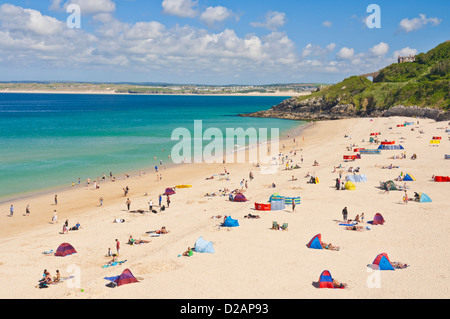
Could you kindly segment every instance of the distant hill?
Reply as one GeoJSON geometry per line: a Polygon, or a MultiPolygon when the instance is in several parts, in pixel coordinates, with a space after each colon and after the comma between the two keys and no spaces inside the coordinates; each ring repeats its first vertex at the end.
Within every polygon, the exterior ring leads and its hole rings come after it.
{"type": "Polygon", "coordinates": [[[395,63],[379,71],[378,75],[371,81],[365,77],[357,76],[350,77],[337,84],[324,87],[307,96],[295,97],[285,101],[269,110],[245,115],[243,116],[272,117],[310,120],[329,119],[334,119],[357,116],[389,116],[396,115],[430,117],[441,120],[450,118],[449,114],[450,110],[450,41],[446,41],[428,52],[417,55],[414,62],[395,63]]]}

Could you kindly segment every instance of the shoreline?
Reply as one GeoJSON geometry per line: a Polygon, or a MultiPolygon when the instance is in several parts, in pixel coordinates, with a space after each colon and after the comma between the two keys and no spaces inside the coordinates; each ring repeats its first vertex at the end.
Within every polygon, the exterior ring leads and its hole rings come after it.
{"type": "MultiPolygon", "coordinates": [[[[86,186],[86,180],[77,185],[76,178],[74,180],[74,188],[70,185],[56,185],[43,189],[38,189],[17,194],[7,195],[0,198],[0,205],[18,201],[30,201],[42,196],[50,196],[56,193],[68,192],[74,189],[93,187],[92,185],[86,186]]],[[[112,175],[116,178],[116,181],[126,181],[128,178],[124,175],[129,173],[129,178],[135,177],[139,177],[139,171],[143,175],[150,174],[154,174],[154,168],[150,167],[144,167],[140,169],[124,170],[112,175]]],[[[308,127],[311,124],[306,122],[305,123],[299,124],[295,127],[287,130],[285,132],[281,132],[280,143],[284,140],[288,139],[285,135],[291,135],[298,134],[308,127]]],[[[163,164],[163,170],[158,173],[171,169],[195,163],[184,163],[176,164],[171,161],[169,164],[163,164]]],[[[236,153],[243,152],[248,152],[250,148],[254,147],[256,144],[254,145],[249,145],[241,149],[238,149],[232,152],[236,153]]],[[[112,183],[111,179],[108,175],[105,180],[108,183],[112,183]]],[[[105,183],[100,179],[99,185],[103,185],[105,183]]],[[[95,180],[91,178],[91,184],[93,184],[95,180]]],[[[218,158],[214,158],[214,161],[218,161],[218,158]]],[[[226,163],[223,165],[232,164],[234,163],[226,163]]],[[[218,165],[222,163],[214,163],[218,165]]]]}

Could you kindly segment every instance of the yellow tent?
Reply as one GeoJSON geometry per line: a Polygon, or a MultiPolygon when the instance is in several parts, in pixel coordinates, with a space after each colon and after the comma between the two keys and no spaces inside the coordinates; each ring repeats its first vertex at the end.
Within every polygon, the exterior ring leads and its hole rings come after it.
{"type": "Polygon", "coordinates": [[[356,186],[351,182],[349,181],[345,183],[345,188],[348,190],[356,190],[356,186]]]}
{"type": "Polygon", "coordinates": [[[440,140],[432,140],[431,139],[430,144],[440,144],[440,140]]]}

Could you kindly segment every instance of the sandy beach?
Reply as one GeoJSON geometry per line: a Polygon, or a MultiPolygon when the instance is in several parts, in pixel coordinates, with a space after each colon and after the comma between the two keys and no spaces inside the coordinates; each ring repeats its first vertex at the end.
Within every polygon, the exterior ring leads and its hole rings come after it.
{"type": "Polygon", "coordinates": [[[280,152],[302,168],[287,171],[280,162],[277,174],[263,174],[253,163],[239,164],[186,164],[161,171],[163,178],[157,182],[156,172],[100,183],[98,189],[82,184],[58,193],[58,202],[55,206],[53,193],[37,195],[1,205],[0,279],[4,287],[0,293],[2,299],[62,299],[66,298],[83,299],[223,299],[374,298],[405,299],[450,298],[449,277],[446,267],[450,257],[447,241],[450,233],[449,183],[438,183],[431,180],[432,175],[450,176],[450,160],[443,159],[450,151],[446,128],[449,123],[394,117],[390,118],[364,118],[317,122],[299,133],[280,142],[280,152]],[[403,192],[393,190],[387,193],[379,188],[379,181],[395,180],[401,173],[413,175],[416,180],[407,183],[407,193],[411,198],[416,191],[426,193],[433,200],[429,203],[402,202],[403,192]],[[344,162],[343,155],[355,155],[354,148],[374,149],[379,146],[369,143],[370,132],[380,132],[379,141],[393,141],[403,146],[404,150],[383,150],[380,155],[363,155],[353,162],[344,162]],[[171,197],[170,207],[159,213],[133,213],[127,211],[126,198],[130,198],[132,211],[141,210],[148,211],[148,200],[158,206],[158,197],[166,188],[186,183],[193,187],[178,189],[171,197]],[[254,203],[267,203],[273,193],[302,198],[294,213],[290,206],[280,211],[256,211],[254,203]],[[335,190],[335,183],[339,170],[343,170],[343,180],[351,167],[359,167],[359,174],[367,175],[367,182],[355,183],[356,190],[335,190]],[[407,263],[410,267],[393,271],[374,271],[368,267],[379,253],[387,253],[391,261],[407,263]],[[247,202],[230,202],[227,196],[208,197],[204,195],[226,188],[230,190],[241,188],[240,183],[244,179],[248,181],[247,202]],[[214,244],[215,254],[194,253],[192,257],[179,256],[201,236],[214,244]],[[351,231],[340,225],[344,206],[348,208],[350,220],[364,212],[366,222],[359,224],[371,230],[351,231]],[[329,270],[334,279],[348,284],[348,289],[317,289],[317,282],[323,270],[329,270]],[[106,277],[119,275],[128,268],[140,282],[112,288],[108,287],[106,277]],[[35,288],[45,268],[53,275],[59,269],[61,277],[76,276],[44,289],[35,288]],[[319,232],[323,241],[340,247],[339,251],[309,249],[306,245],[319,232]],[[61,243],[70,243],[78,253],[65,257],[57,257],[43,252],[57,249],[61,243]],[[116,252],[115,239],[119,239],[121,246],[118,260],[127,262],[120,265],[103,268],[112,258],[105,256],[109,248],[116,252]],[[211,218],[220,215],[238,219],[240,226],[235,228],[219,227],[223,219],[211,218]],[[386,221],[384,225],[368,225],[376,213],[381,213],[386,221]],[[66,219],[71,227],[80,222],[81,229],[61,234],[66,219]],[[149,233],[164,226],[169,230],[168,234],[152,238],[149,233]],[[273,221],[288,224],[288,231],[271,230],[273,221]],[[126,245],[130,236],[151,242],[139,245],[126,245]],[[206,179],[211,176],[223,173],[225,169],[229,172],[229,179],[206,179]],[[433,136],[442,136],[439,146],[429,146],[433,136]],[[308,172],[320,179],[318,184],[309,184],[308,172]],[[58,223],[51,223],[54,209],[58,214],[58,223]],[[15,208],[13,217],[8,216],[11,203],[15,208]],[[244,218],[247,214],[260,215],[258,219],[244,218]],[[389,164],[400,167],[395,169],[382,169],[389,164]],[[32,213],[24,217],[27,203],[32,213]],[[123,190],[127,186],[131,189],[125,198],[123,190]],[[397,127],[406,121],[415,125],[397,127]],[[406,159],[391,159],[405,153],[406,159]],[[125,223],[114,223],[114,219],[124,219],[125,223]],[[99,197],[104,198],[103,205],[99,205],[99,197]],[[255,176],[249,181],[249,172],[255,176]],[[410,158],[417,153],[417,159],[410,158]]]}

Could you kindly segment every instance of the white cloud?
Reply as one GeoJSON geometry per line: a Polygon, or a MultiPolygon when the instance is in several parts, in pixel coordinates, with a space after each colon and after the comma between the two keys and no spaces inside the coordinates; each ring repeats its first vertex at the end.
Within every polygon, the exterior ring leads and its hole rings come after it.
{"type": "Polygon", "coordinates": [[[329,44],[324,48],[318,45],[314,45],[310,43],[302,50],[301,56],[303,57],[303,58],[316,56],[315,57],[323,58],[324,57],[335,49],[336,45],[335,43],[331,43],[329,44]]]}
{"type": "MultiPolygon", "coordinates": [[[[111,13],[115,11],[116,7],[115,3],[111,0],[67,0],[63,6],[65,10],[70,4],[75,4],[80,6],[81,14],[87,14],[92,15],[90,14],[105,13],[111,13]]],[[[56,0],[54,4],[61,2],[56,0]]]]}
{"type": "Polygon", "coordinates": [[[221,22],[230,18],[233,16],[233,12],[229,9],[222,6],[218,6],[214,7],[208,7],[200,16],[200,21],[201,21],[208,26],[213,27],[217,22],[221,22]]]}
{"type": "Polygon", "coordinates": [[[38,11],[30,9],[24,9],[20,7],[9,4],[3,4],[0,8],[0,21],[2,28],[12,31],[24,31],[29,33],[39,35],[52,35],[61,32],[65,24],[52,17],[44,16],[38,11]]]}
{"type": "Polygon", "coordinates": [[[321,24],[326,27],[331,27],[333,23],[330,21],[325,21],[321,24]]]}
{"type": "Polygon", "coordinates": [[[65,0],[51,0],[51,5],[49,9],[55,11],[61,10],[61,3],[65,0]]]}
{"type": "Polygon", "coordinates": [[[269,11],[266,15],[265,21],[263,23],[257,22],[252,22],[251,25],[255,27],[263,27],[269,29],[267,30],[275,31],[284,26],[286,22],[286,20],[285,22],[286,17],[285,13],[281,12],[273,11],[269,11]]]}
{"type": "Polygon", "coordinates": [[[380,43],[369,49],[369,51],[372,56],[381,57],[387,54],[389,50],[389,46],[387,43],[381,42],[380,43]]]}
{"type": "Polygon", "coordinates": [[[438,18],[427,18],[425,14],[419,14],[419,16],[420,17],[411,19],[406,18],[400,21],[399,25],[401,29],[407,32],[415,31],[426,26],[427,24],[431,24],[432,26],[436,26],[440,24],[442,20],[438,18]]]}
{"type": "Polygon", "coordinates": [[[163,0],[162,4],[163,10],[165,14],[173,15],[186,18],[193,18],[197,16],[199,12],[196,8],[198,4],[198,1],[190,0],[163,0]]]}
{"type": "Polygon", "coordinates": [[[418,51],[415,49],[413,49],[408,46],[400,50],[398,50],[393,53],[393,57],[396,58],[399,56],[403,56],[416,55],[418,51]]]}
{"type": "Polygon", "coordinates": [[[354,49],[352,48],[343,47],[336,55],[338,59],[348,60],[353,58],[354,54],[354,49]]]}

